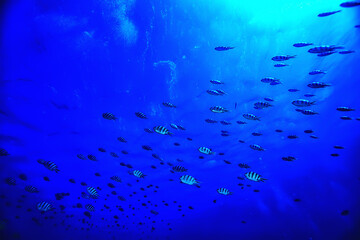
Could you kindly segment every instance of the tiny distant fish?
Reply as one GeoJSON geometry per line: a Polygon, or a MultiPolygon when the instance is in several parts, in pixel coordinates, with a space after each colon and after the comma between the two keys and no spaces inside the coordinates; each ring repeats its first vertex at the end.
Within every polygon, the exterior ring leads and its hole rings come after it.
{"type": "Polygon", "coordinates": [[[337,52],[335,51],[327,51],[329,52],[325,52],[317,54],[318,57],[323,57],[331,55],[337,52]]]}
{"type": "Polygon", "coordinates": [[[303,132],[308,134],[313,133],[313,130],[312,130],[308,129],[310,130],[303,130],[305,131],[303,132]]]}
{"type": "Polygon", "coordinates": [[[205,122],[210,123],[217,123],[217,121],[212,119],[205,119],[205,122]]]}
{"type": "Polygon", "coordinates": [[[151,147],[147,145],[144,145],[141,147],[145,150],[150,151],[153,149],[151,147]]]}
{"type": "Polygon", "coordinates": [[[352,111],[356,111],[355,110],[354,108],[344,107],[338,107],[336,110],[344,112],[352,111]]]}
{"type": "Polygon", "coordinates": [[[122,181],[120,177],[116,176],[112,176],[111,178],[110,176],[110,179],[116,182],[117,182],[121,183],[122,181]]]}
{"type": "Polygon", "coordinates": [[[228,133],[221,133],[221,136],[228,137],[226,136],[230,136],[230,134],[228,133]]]}
{"type": "Polygon", "coordinates": [[[97,149],[101,152],[105,152],[107,151],[103,148],[99,148],[97,149]]]}
{"type": "Polygon", "coordinates": [[[284,130],[278,129],[276,129],[275,132],[282,133],[283,131],[284,130]]]}
{"type": "Polygon", "coordinates": [[[168,129],[162,126],[156,126],[153,128],[156,133],[164,135],[172,135],[171,131],[170,133],[168,129]]]}
{"type": "Polygon", "coordinates": [[[312,43],[304,42],[301,42],[293,44],[294,47],[304,47],[309,46],[314,44],[312,43]]]}
{"type": "Polygon", "coordinates": [[[143,178],[147,175],[145,175],[139,170],[136,170],[128,172],[132,175],[133,175],[138,178],[143,178]]]}
{"type": "Polygon", "coordinates": [[[264,77],[266,78],[263,78],[262,77],[261,82],[266,83],[270,83],[279,81],[279,79],[272,77],[264,77]]]}
{"type": "Polygon", "coordinates": [[[319,114],[319,113],[312,110],[297,109],[295,109],[295,111],[300,112],[305,115],[314,115],[319,114]]]}
{"type": "Polygon", "coordinates": [[[91,198],[97,199],[99,196],[98,192],[97,191],[94,187],[87,187],[87,191],[90,195],[91,198]]]}
{"type": "Polygon", "coordinates": [[[114,115],[114,114],[107,112],[108,113],[103,113],[102,116],[104,119],[111,120],[116,120],[117,119],[114,115]]]}
{"type": "Polygon", "coordinates": [[[255,136],[262,136],[262,134],[257,132],[253,132],[252,135],[255,136]]]}
{"type": "Polygon", "coordinates": [[[184,126],[178,125],[177,124],[178,129],[185,131],[187,129],[183,127],[184,126]]]}
{"type": "Polygon", "coordinates": [[[334,157],[338,157],[340,155],[337,153],[331,153],[333,154],[329,154],[334,157]]]}
{"type": "Polygon", "coordinates": [[[310,135],[310,137],[314,139],[318,139],[319,138],[315,135],[310,135]]]}
{"type": "Polygon", "coordinates": [[[239,163],[238,165],[240,168],[244,168],[247,169],[251,167],[247,164],[243,163],[239,163]]]}
{"type": "Polygon", "coordinates": [[[341,116],[340,119],[345,120],[352,120],[352,118],[348,116],[341,116]]]}
{"type": "Polygon", "coordinates": [[[239,125],[248,124],[246,122],[240,121],[236,121],[236,123],[241,124],[239,125]]]}
{"type": "Polygon", "coordinates": [[[213,84],[219,84],[217,85],[221,84],[224,84],[222,81],[218,80],[211,80],[209,81],[213,84]]]}
{"type": "Polygon", "coordinates": [[[339,12],[341,12],[341,10],[336,11],[326,12],[318,14],[318,17],[324,17],[329,16],[335,14],[339,12]]]}
{"type": "Polygon", "coordinates": [[[226,93],[224,91],[220,90],[207,90],[207,93],[211,95],[220,96],[224,95],[226,93]]]}
{"type": "Polygon", "coordinates": [[[275,61],[284,61],[288,60],[292,58],[294,58],[297,56],[295,55],[280,55],[272,57],[272,60],[275,61]]]}
{"type": "Polygon", "coordinates": [[[144,131],[148,133],[154,133],[154,131],[148,128],[145,128],[144,131]]]}
{"type": "Polygon", "coordinates": [[[178,165],[177,166],[173,166],[172,169],[174,172],[185,172],[189,169],[186,169],[185,167],[178,165]]]}
{"type": "Polygon", "coordinates": [[[339,51],[339,54],[344,54],[342,55],[346,54],[355,53],[355,51],[353,50],[342,50],[344,51],[339,51]]]}
{"type": "Polygon", "coordinates": [[[318,53],[316,54],[331,52],[335,51],[337,49],[342,49],[345,47],[333,45],[319,45],[321,46],[317,46],[309,49],[308,52],[311,53],[318,53]]]}
{"type": "Polygon", "coordinates": [[[292,161],[296,160],[296,158],[291,156],[287,156],[289,157],[282,157],[282,160],[287,161],[292,161]]]}
{"type": "Polygon", "coordinates": [[[9,177],[5,179],[5,183],[9,185],[15,186],[16,184],[16,180],[14,178],[10,177],[9,177]]]}
{"type": "Polygon", "coordinates": [[[213,151],[209,148],[205,147],[199,147],[198,150],[200,152],[207,155],[211,155],[215,154],[215,152],[211,152],[213,151]]]}
{"type": "Polygon", "coordinates": [[[242,140],[238,140],[238,142],[243,143],[244,143],[246,142],[242,140]]]}
{"type": "Polygon", "coordinates": [[[312,102],[308,100],[304,99],[299,99],[295,100],[291,103],[294,105],[298,107],[307,107],[311,106],[315,104],[315,101],[312,102]]]}
{"type": "Polygon", "coordinates": [[[128,141],[126,139],[122,137],[118,137],[117,140],[121,142],[125,143],[128,141]]]}
{"type": "Polygon", "coordinates": [[[93,205],[89,204],[87,204],[86,206],[85,204],[85,209],[86,209],[91,212],[94,212],[95,211],[95,207],[93,205]]]}
{"type": "Polygon", "coordinates": [[[259,102],[254,103],[254,107],[258,109],[262,109],[267,108],[272,106],[270,103],[266,102],[259,101],[259,102]]]}
{"type": "Polygon", "coordinates": [[[28,186],[25,186],[24,190],[25,188],[25,192],[26,191],[30,193],[37,193],[40,191],[35,187],[30,185],[26,185],[28,186]]]}
{"type": "Polygon", "coordinates": [[[223,120],[219,122],[223,125],[229,125],[232,123],[224,120],[223,120]]]}
{"type": "Polygon", "coordinates": [[[1,148],[0,151],[0,156],[8,156],[9,154],[6,150],[1,148]]]}
{"type": "Polygon", "coordinates": [[[179,130],[178,126],[176,124],[172,123],[171,125],[170,123],[170,127],[172,127],[174,129],[179,130]]]}
{"type": "Polygon", "coordinates": [[[281,82],[277,80],[278,81],[274,81],[270,83],[271,86],[276,85],[282,84],[281,83],[281,82]]]}
{"type": "Polygon", "coordinates": [[[318,70],[313,70],[315,71],[311,71],[307,74],[311,75],[315,75],[324,74],[328,73],[326,71],[318,70]]]}
{"type": "Polygon", "coordinates": [[[243,114],[243,117],[246,119],[251,120],[255,120],[260,121],[260,118],[252,114],[246,113],[248,114],[243,114]]]}
{"type": "Polygon", "coordinates": [[[229,133],[229,131],[225,130],[221,130],[222,133],[229,133]]]}
{"type": "Polygon", "coordinates": [[[316,95],[312,94],[304,94],[304,97],[314,97],[316,95]]]}
{"type": "Polygon", "coordinates": [[[270,102],[274,101],[272,98],[266,97],[263,99],[266,101],[270,101],[270,102]]]}
{"type": "Polygon", "coordinates": [[[345,2],[340,4],[341,7],[348,8],[353,7],[360,6],[360,2],[358,1],[348,1],[350,2],[345,2]]]}
{"type": "Polygon", "coordinates": [[[285,67],[290,65],[283,63],[280,63],[276,64],[273,66],[278,68],[281,67],[285,67]]]}
{"type": "Polygon", "coordinates": [[[311,88],[317,88],[315,89],[320,88],[324,88],[332,85],[328,84],[327,84],[323,82],[313,82],[307,85],[307,86],[311,88]]]}
{"type": "Polygon", "coordinates": [[[144,113],[140,112],[135,112],[135,115],[140,118],[143,119],[147,119],[147,117],[144,113]]]}
{"type": "Polygon", "coordinates": [[[154,153],[153,155],[152,153],[152,157],[153,157],[159,160],[163,160],[162,159],[159,155],[154,153]]]}
{"type": "Polygon", "coordinates": [[[218,190],[217,188],[217,192],[220,194],[225,195],[230,195],[234,194],[231,192],[226,188],[220,188],[218,190]]]}
{"type": "Polygon", "coordinates": [[[287,138],[290,139],[296,139],[299,137],[296,135],[288,135],[287,138]]]}
{"type": "Polygon", "coordinates": [[[163,102],[162,104],[166,107],[172,108],[176,108],[177,107],[173,104],[169,102],[163,102]]]}
{"type": "Polygon", "coordinates": [[[357,28],[360,28],[360,25],[356,25],[353,27],[357,28]]]}
{"type": "Polygon", "coordinates": [[[89,160],[93,161],[97,161],[97,159],[94,155],[90,154],[87,156],[89,160]]]}
{"type": "Polygon", "coordinates": [[[230,50],[235,48],[236,47],[232,47],[226,46],[228,47],[224,46],[220,46],[213,48],[217,51],[225,51],[230,50]]]}
{"type": "Polygon", "coordinates": [[[335,145],[334,148],[337,149],[343,149],[345,148],[339,145],[335,145]]]}
{"type": "Polygon", "coordinates": [[[118,154],[117,154],[114,152],[110,152],[110,155],[115,158],[119,158],[118,154]]]}
{"type": "Polygon", "coordinates": [[[43,165],[48,169],[52,171],[55,171],[57,173],[60,171],[55,163],[54,163],[50,161],[45,161],[41,159],[37,160],[37,162],[43,165]]]}
{"type": "Polygon", "coordinates": [[[250,180],[257,182],[263,182],[268,179],[261,178],[263,177],[262,176],[254,172],[247,172],[249,173],[245,173],[245,177],[250,180]]]}
{"type": "Polygon", "coordinates": [[[250,148],[257,151],[265,151],[265,149],[260,146],[256,144],[251,144],[253,145],[249,145],[250,148]]]}
{"type": "Polygon", "coordinates": [[[39,202],[37,205],[37,209],[43,213],[54,209],[54,208],[50,203],[43,201],[44,202],[39,202]]]}
{"type": "Polygon", "coordinates": [[[189,175],[184,175],[180,177],[180,182],[185,184],[192,185],[199,185],[198,181],[193,177],[189,175]]]}
{"type": "Polygon", "coordinates": [[[210,111],[214,112],[215,113],[224,113],[229,111],[225,108],[220,106],[213,106],[215,107],[210,107],[210,111]]]}
{"type": "Polygon", "coordinates": [[[298,89],[288,89],[289,92],[297,92],[301,90],[298,89]]]}

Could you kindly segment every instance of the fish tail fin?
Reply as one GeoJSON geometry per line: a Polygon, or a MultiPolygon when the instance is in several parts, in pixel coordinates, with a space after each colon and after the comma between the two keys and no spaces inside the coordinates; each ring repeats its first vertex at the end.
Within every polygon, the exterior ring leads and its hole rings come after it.
{"type": "Polygon", "coordinates": [[[260,181],[263,182],[269,179],[262,178],[260,181]]]}
{"type": "Polygon", "coordinates": [[[212,152],[209,154],[213,155],[216,155],[216,152],[212,152]]]}
{"type": "Polygon", "coordinates": [[[294,58],[298,55],[291,55],[290,58],[294,58]]]}
{"type": "Polygon", "coordinates": [[[174,134],[170,132],[169,131],[168,135],[171,136],[174,134]]]}
{"type": "Polygon", "coordinates": [[[311,105],[316,105],[316,101],[312,101],[314,102],[310,102],[311,105]]]}
{"type": "Polygon", "coordinates": [[[53,170],[57,173],[61,170],[58,169],[53,170]]]}

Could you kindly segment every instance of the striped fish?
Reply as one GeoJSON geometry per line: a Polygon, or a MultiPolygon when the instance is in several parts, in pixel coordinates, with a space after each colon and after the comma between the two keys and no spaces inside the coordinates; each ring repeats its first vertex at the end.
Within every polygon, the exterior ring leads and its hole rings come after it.
{"type": "Polygon", "coordinates": [[[213,151],[209,148],[205,147],[199,147],[198,150],[200,152],[207,155],[215,154],[215,152],[211,152],[213,151]]]}
{"type": "Polygon", "coordinates": [[[97,199],[99,196],[98,192],[97,191],[94,187],[87,187],[87,191],[90,195],[91,198],[97,199]]]}
{"type": "Polygon", "coordinates": [[[288,64],[280,63],[276,64],[275,63],[274,67],[283,67],[290,66],[288,64]]]}
{"type": "Polygon", "coordinates": [[[111,120],[116,120],[117,119],[114,115],[114,114],[107,112],[108,113],[103,113],[102,116],[104,119],[111,120]]]}
{"type": "Polygon", "coordinates": [[[95,211],[95,207],[90,204],[86,204],[88,205],[85,205],[85,209],[86,209],[91,212],[94,212],[95,211]]]}
{"type": "Polygon", "coordinates": [[[199,182],[193,177],[189,175],[184,175],[180,177],[180,182],[185,184],[192,185],[199,185],[199,182]]]}
{"type": "Polygon", "coordinates": [[[211,107],[210,110],[215,113],[224,113],[229,111],[223,107],[219,106],[213,106],[215,107],[211,107]]]}
{"type": "Polygon", "coordinates": [[[354,108],[346,107],[339,107],[335,109],[338,111],[346,112],[351,111],[355,111],[355,109],[354,108]]]}
{"type": "Polygon", "coordinates": [[[185,171],[189,170],[184,167],[179,165],[172,167],[172,170],[175,172],[187,172],[185,171]]]}
{"type": "Polygon", "coordinates": [[[265,182],[263,181],[268,180],[263,178],[262,179],[261,175],[258,174],[254,172],[247,172],[249,173],[245,173],[245,177],[250,180],[257,182],[265,182]]]}
{"type": "Polygon", "coordinates": [[[131,173],[129,174],[136,176],[134,177],[143,178],[147,175],[145,175],[139,170],[135,170],[133,171],[128,172],[131,173]]]}
{"type": "Polygon", "coordinates": [[[243,114],[243,116],[245,119],[252,120],[256,120],[260,121],[260,118],[252,114],[246,113],[248,114],[243,114]]]}
{"type": "Polygon", "coordinates": [[[313,70],[315,71],[311,71],[310,70],[309,75],[313,75],[326,74],[327,72],[326,71],[318,70],[313,70]]]}
{"type": "Polygon", "coordinates": [[[37,205],[37,209],[43,213],[54,209],[54,208],[50,203],[43,201],[41,203],[40,201],[37,205]]]}
{"type": "Polygon", "coordinates": [[[128,141],[122,137],[118,137],[117,140],[121,142],[125,143],[128,141]]]}
{"type": "Polygon", "coordinates": [[[39,161],[37,162],[43,165],[48,169],[52,171],[55,171],[57,173],[60,171],[55,163],[54,163],[50,161],[45,161],[41,159],[36,160],[39,161]]]}
{"type": "Polygon", "coordinates": [[[9,185],[14,185],[12,186],[16,185],[16,180],[14,178],[10,177],[9,177],[5,179],[5,183],[9,185]]]}
{"type": "Polygon", "coordinates": [[[217,85],[221,84],[225,84],[224,83],[218,80],[211,80],[209,81],[213,84],[217,84],[217,85]]]}
{"type": "Polygon", "coordinates": [[[295,55],[280,55],[272,57],[272,60],[275,61],[284,61],[288,60],[292,58],[294,58],[297,56],[295,55]]]}
{"type": "Polygon", "coordinates": [[[266,77],[262,79],[261,78],[261,82],[266,83],[270,83],[280,81],[279,79],[272,77],[266,77]]]}
{"type": "Polygon", "coordinates": [[[324,88],[332,85],[328,84],[327,84],[323,82],[313,82],[307,85],[307,86],[311,88],[324,88]]]}
{"type": "Polygon", "coordinates": [[[312,101],[312,102],[308,100],[304,99],[298,99],[296,100],[295,100],[291,103],[294,105],[298,107],[306,107],[311,106],[315,104],[315,101],[312,101]]]}
{"type": "Polygon", "coordinates": [[[259,102],[254,103],[254,108],[256,109],[260,109],[267,108],[272,106],[270,103],[266,102],[259,101],[259,102]]]}
{"type": "Polygon", "coordinates": [[[308,46],[313,45],[313,43],[303,42],[299,42],[292,45],[295,47],[304,47],[308,46]]]}
{"type": "Polygon", "coordinates": [[[297,112],[300,112],[305,115],[314,115],[318,114],[318,113],[312,110],[306,110],[300,109],[296,109],[297,112]]]}
{"type": "Polygon", "coordinates": [[[175,108],[177,107],[173,104],[169,102],[163,102],[162,104],[167,107],[171,108],[175,108]]]}
{"type": "Polygon", "coordinates": [[[329,52],[325,52],[317,54],[318,57],[323,57],[331,55],[337,52],[335,51],[327,51],[329,52]]]}
{"type": "Polygon", "coordinates": [[[113,176],[109,178],[112,180],[120,183],[122,182],[122,181],[120,177],[116,176],[113,176]]]}
{"type": "Polygon", "coordinates": [[[217,188],[217,192],[220,194],[225,195],[230,195],[234,194],[231,192],[226,188],[220,188],[218,190],[217,188]]]}
{"type": "Polygon", "coordinates": [[[253,144],[249,146],[251,149],[258,151],[264,151],[265,149],[260,146],[256,144],[253,144]]]}
{"type": "Polygon", "coordinates": [[[170,133],[168,129],[162,126],[156,126],[153,128],[156,133],[164,135],[172,135],[171,131],[170,133]]]}
{"type": "Polygon", "coordinates": [[[317,46],[313,48],[311,48],[307,51],[310,53],[319,53],[317,54],[323,53],[335,51],[337,49],[343,49],[344,47],[332,45],[320,45],[322,46],[317,46]]]}
{"type": "Polygon", "coordinates": [[[143,119],[147,119],[147,117],[144,113],[140,112],[135,112],[135,115],[140,118],[143,119]]]}
{"type": "Polygon", "coordinates": [[[25,191],[26,191],[30,193],[38,193],[39,192],[37,188],[33,186],[29,185],[27,185],[26,187],[25,185],[25,189],[24,187],[25,191]]]}

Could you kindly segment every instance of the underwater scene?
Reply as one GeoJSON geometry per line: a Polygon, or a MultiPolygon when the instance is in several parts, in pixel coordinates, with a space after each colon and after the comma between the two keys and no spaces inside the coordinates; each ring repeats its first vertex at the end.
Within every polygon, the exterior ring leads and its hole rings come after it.
{"type": "Polygon", "coordinates": [[[84,0],[6,0],[1,2],[0,71],[0,239],[73,240],[86,239],[133,240],[196,240],[359,240],[360,234],[360,1],[327,0],[84,0]]]}

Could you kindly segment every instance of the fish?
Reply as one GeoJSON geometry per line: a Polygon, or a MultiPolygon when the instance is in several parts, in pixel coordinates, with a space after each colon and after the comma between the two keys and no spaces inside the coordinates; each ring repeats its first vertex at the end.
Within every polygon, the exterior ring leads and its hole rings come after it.
{"type": "Polygon", "coordinates": [[[122,181],[120,177],[116,176],[112,176],[111,178],[110,176],[110,179],[116,182],[117,182],[121,183],[122,181]]]}
{"type": "Polygon", "coordinates": [[[103,148],[99,148],[97,149],[101,152],[105,152],[107,151],[103,148]]]}
{"type": "Polygon", "coordinates": [[[335,109],[338,111],[347,112],[351,111],[355,111],[355,109],[354,108],[346,107],[339,107],[335,109]]]}
{"type": "Polygon", "coordinates": [[[89,187],[91,186],[87,187],[87,192],[89,193],[90,197],[90,198],[94,198],[95,199],[99,198],[99,195],[97,191],[94,187],[89,187]]]}
{"type": "Polygon", "coordinates": [[[238,165],[240,168],[244,168],[247,169],[251,167],[247,164],[243,163],[239,163],[238,165]]]}
{"type": "Polygon", "coordinates": [[[247,124],[246,122],[240,121],[236,121],[236,123],[240,125],[247,124]]]}
{"type": "Polygon", "coordinates": [[[209,81],[213,84],[218,84],[216,85],[223,84],[225,83],[219,80],[211,80],[209,81]]]}
{"type": "Polygon", "coordinates": [[[282,160],[287,161],[292,161],[296,160],[296,158],[291,156],[287,156],[289,157],[282,157],[282,160]]]}
{"type": "Polygon", "coordinates": [[[145,175],[139,170],[132,170],[134,171],[130,171],[129,174],[133,175],[138,178],[143,178],[147,175],[145,175]]]}
{"type": "Polygon", "coordinates": [[[263,181],[268,180],[264,178],[260,175],[254,172],[248,172],[244,174],[246,178],[252,181],[259,182],[265,182],[263,181]]]}
{"type": "Polygon", "coordinates": [[[358,1],[350,1],[348,2],[344,2],[340,4],[341,7],[348,8],[353,7],[360,6],[360,2],[358,1]]]}
{"type": "Polygon", "coordinates": [[[178,125],[177,124],[178,129],[185,131],[187,129],[183,127],[184,126],[178,125]]]}
{"type": "Polygon", "coordinates": [[[231,122],[230,122],[223,120],[219,122],[223,125],[231,125],[231,122]]]}
{"type": "Polygon", "coordinates": [[[318,137],[314,135],[310,135],[310,137],[314,139],[318,139],[318,137]]]}
{"type": "Polygon", "coordinates": [[[315,131],[308,129],[310,130],[304,130],[304,134],[305,133],[309,134],[314,132],[315,131]]]}
{"type": "Polygon", "coordinates": [[[312,94],[304,94],[304,97],[314,97],[316,95],[312,94]]]}
{"type": "Polygon", "coordinates": [[[170,127],[172,127],[174,129],[179,130],[178,126],[177,125],[172,123],[171,125],[170,123],[170,127]]]}
{"type": "Polygon", "coordinates": [[[298,107],[307,107],[311,106],[315,104],[315,101],[312,101],[312,102],[308,100],[304,99],[299,99],[292,101],[292,104],[298,107]]]}
{"type": "Polygon", "coordinates": [[[215,113],[224,113],[230,111],[225,108],[220,106],[213,106],[215,107],[210,107],[210,111],[214,112],[215,113]]]}
{"type": "Polygon", "coordinates": [[[11,186],[15,186],[16,184],[16,180],[14,178],[10,177],[9,177],[5,179],[5,183],[11,186]]]}
{"type": "Polygon", "coordinates": [[[162,104],[166,107],[172,108],[176,108],[177,106],[169,102],[163,102],[162,104]]]}
{"type": "Polygon", "coordinates": [[[290,139],[296,139],[299,137],[296,135],[288,135],[287,138],[290,139]]]}
{"type": "Polygon", "coordinates": [[[173,133],[169,132],[170,131],[166,128],[162,126],[156,126],[153,128],[156,133],[164,135],[173,135],[173,133]]]}
{"type": "Polygon", "coordinates": [[[257,132],[253,132],[252,135],[255,136],[262,136],[262,134],[257,132]]]}
{"type": "Polygon", "coordinates": [[[114,115],[114,114],[107,112],[108,113],[103,113],[102,116],[104,119],[111,120],[116,120],[117,119],[114,115]]]}
{"type": "Polygon", "coordinates": [[[326,12],[318,14],[318,17],[324,17],[329,16],[340,12],[343,10],[336,10],[338,11],[334,11],[326,12]]]}
{"type": "Polygon", "coordinates": [[[223,46],[219,46],[214,48],[216,51],[225,51],[230,50],[235,48],[236,47],[223,46]]]}
{"type": "Polygon", "coordinates": [[[174,172],[185,172],[189,169],[186,169],[185,167],[178,165],[177,166],[173,166],[172,169],[174,172]]]}
{"type": "Polygon", "coordinates": [[[234,194],[227,189],[227,188],[221,188],[217,189],[217,192],[222,195],[230,195],[234,194]]]}
{"type": "Polygon", "coordinates": [[[153,149],[151,147],[147,145],[144,145],[141,147],[145,150],[150,151],[153,149]]]}
{"type": "Polygon", "coordinates": [[[320,45],[309,49],[308,52],[310,53],[314,53],[318,54],[323,53],[332,52],[338,49],[342,49],[345,47],[333,45],[320,45]]]}
{"type": "Polygon", "coordinates": [[[314,70],[312,71],[311,71],[307,74],[312,75],[326,74],[327,72],[326,71],[318,70],[314,70]]]}
{"type": "Polygon", "coordinates": [[[337,52],[335,51],[328,51],[326,52],[325,52],[317,54],[318,57],[323,57],[331,55],[337,52]]]}
{"type": "Polygon", "coordinates": [[[278,67],[283,67],[290,66],[288,64],[281,63],[275,64],[274,67],[280,68],[278,67]]]}
{"type": "Polygon", "coordinates": [[[251,120],[255,120],[260,121],[260,117],[258,117],[252,114],[246,113],[248,114],[243,114],[243,117],[246,119],[251,120]]]}
{"type": "Polygon", "coordinates": [[[275,132],[282,133],[283,131],[284,130],[278,129],[276,129],[275,132]]]}
{"type": "Polygon", "coordinates": [[[126,139],[122,137],[118,137],[117,140],[121,142],[125,143],[128,141],[126,139]]]}
{"type": "Polygon", "coordinates": [[[327,84],[323,82],[313,82],[307,85],[307,86],[311,88],[316,88],[316,89],[320,88],[324,88],[332,85],[328,84],[327,84]]]}
{"type": "Polygon", "coordinates": [[[334,157],[338,157],[340,155],[337,153],[331,153],[333,154],[329,154],[334,157]]]}
{"type": "Polygon", "coordinates": [[[344,54],[342,55],[346,54],[355,53],[355,51],[353,50],[342,50],[344,51],[339,51],[339,54],[344,54]]]}
{"type": "Polygon", "coordinates": [[[143,119],[147,119],[147,117],[144,113],[140,112],[135,112],[135,115],[140,118],[143,119]]]}
{"type": "Polygon", "coordinates": [[[296,47],[304,47],[308,46],[313,45],[313,43],[305,42],[300,42],[298,43],[294,43],[293,46],[296,47]]]}
{"type": "Polygon", "coordinates": [[[40,201],[37,205],[37,209],[42,213],[50,211],[54,209],[55,209],[50,203],[43,201],[41,203],[40,201]]]}
{"type": "Polygon", "coordinates": [[[280,55],[272,57],[272,60],[275,61],[284,61],[288,60],[292,58],[294,58],[297,56],[295,55],[280,55]]]}
{"type": "Polygon", "coordinates": [[[273,98],[265,97],[264,100],[267,101],[271,102],[275,100],[271,99],[273,98]]]}
{"type": "Polygon", "coordinates": [[[357,28],[360,28],[360,25],[356,25],[353,27],[357,28]]]}
{"type": "Polygon", "coordinates": [[[217,123],[218,121],[211,119],[205,119],[205,122],[210,123],[217,123]]]}
{"type": "Polygon", "coordinates": [[[266,78],[262,78],[261,81],[261,82],[265,83],[269,83],[281,81],[279,79],[272,77],[264,77],[266,78]]]}
{"type": "Polygon", "coordinates": [[[258,109],[262,109],[267,108],[272,106],[270,103],[266,102],[259,101],[259,102],[254,103],[254,108],[258,109]]]}
{"type": "Polygon", "coordinates": [[[24,190],[25,188],[25,192],[26,191],[30,193],[37,193],[40,191],[35,187],[30,185],[26,185],[28,186],[25,186],[24,190]]]}
{"type": "Polygon", "coordinates": [[[212,151],[210,148],[205,147],[199,147],[198,150],[200,152],[207,155],[213,155],[217,153],[213,152],[212,151]]]}
{"type": "Polygon", "coordinates": [[[60,171],[55,163],[54,163],[50,161],[45,161],[41,159],[38,159],[37,162],[43,165],[48,169],[52,171],[55,171],[57,173],[60,171]]]}
{"type": "Polygon", "coordinates": [[[220,96],[224,95],[226,93],[224,91],[220,90],[207,90],[206,92],[211,95],[220,96]]]}
{"type": "Polygon", "coordinates": [[[340,119],[345,120],[352,120],[352,118],[348,116],[341,116],[340,119]]]}
{"type": "Polygon", "coordinates": [[[192,185],[199,185],[199,182],[193,177],[189,175],[184,175],[180,177],[180,182],[185,184],[192,185]]]}
{"type": "Polygon", "coordinates": [[[337,149],[344,149],[344,147],[339,145],[335,145],[334,148],[337,149]]]}
{"type": "Polygon", "coordinates": [[[149,128],[145,128],[144,131],[148,133],[154,133],[154,131],[149,128]]]}
{"type": "Polygon", "coordinates": [[[276,85],[278,85],[282,83],[279,81],[274,81],[270,83],[271,86],[276,85]]]}
{"type": "Polygon", "coordinates": [[[89,160],[93,161],[97,161],[97,159],[94,155],[90,154],[87,156],[89,160]]]}
{"type": "Polygon", "coordinates": [[[0,156],[8,156],[9,154],[5,149],[1,148],[0,149],[0,156]]]}
{"type": "Polygon", "coordinates": [[[297,92],[301,90],[298,89],[288,89],[289,92],[297,92]]]}
{"type": "Polygon", "coordinates": [[[91,212],[94,212],[95,211],[95,207],[94,206],[90,204],[86,204],[85,206],[85,210],[86,209],[91,212]]]}
{"type": "Polygon", "coordinates": [[[253,145],[249,145],[250,148],[257,151],[265,151],[265,149],[259,145],[255,144],[251,144],[253,145]]]}

